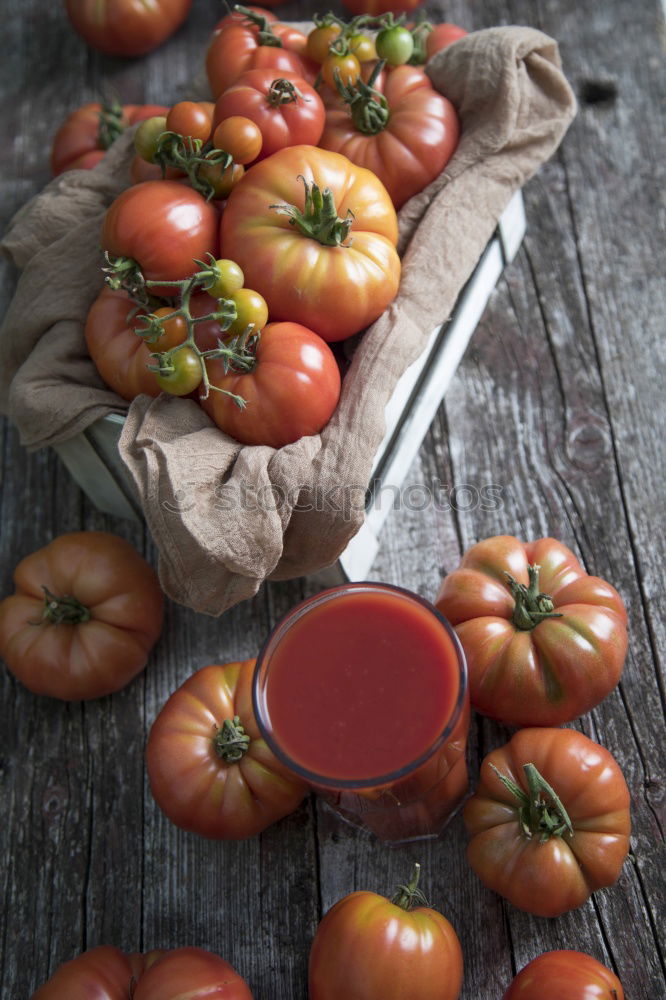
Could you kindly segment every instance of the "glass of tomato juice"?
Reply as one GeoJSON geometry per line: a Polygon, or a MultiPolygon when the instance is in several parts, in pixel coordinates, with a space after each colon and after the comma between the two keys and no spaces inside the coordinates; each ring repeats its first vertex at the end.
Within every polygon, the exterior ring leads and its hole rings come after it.
{"type": "Polygon", "coordinates": [[[344,818],[375,833],[382,840],[393,844],[438,837],[466,794],[468,784],[465,752],[469,723],[469,698],[465,657],[455,631],[431,604],[408,590],[382,583],[350,583],[324,591],[298,604],[273,628],[258,657],[253,686],[254,709],[261,733],[274,754],[328,802],[344,818]]]}

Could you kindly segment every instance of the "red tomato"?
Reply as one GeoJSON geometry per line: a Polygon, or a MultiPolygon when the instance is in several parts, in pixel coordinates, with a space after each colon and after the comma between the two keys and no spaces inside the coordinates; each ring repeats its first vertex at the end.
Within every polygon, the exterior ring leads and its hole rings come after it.
{"type": "MultiPolygon", "coordinates": [[[[137,262],[146,280],[177,281],[191,276],[198,269],[195,260],[205,260],[207,252],[217,257],[217,236],[218,214],[217,209],[191,188],[176,181],[148,181],[131,187],[118,196],[107,211],[102,228],[101,247],[113,256],[127,257],[137,262]]],[[[155,294],[171,295],[174,291],[167,286],[156,286],[150,290],[155,294]]]]}
{"type": "Polygon", "coordinates": [[[152,793],[158,805],[172,822],[182,828],[210,838],[239,840],[256,835],[274,822],[294,811],[308,791],[273,755],[259,733],[252,705],[252,682],[255,660],[241,662],[207,666],[192,675],[171,695],[153,724],[146,747],[146,763],[152,793]]]}
{"type": "MultiPolygon", "coordinates": [[[[148,162],[138,155],[135,155],[132,159],[130,167],[130,174],[133,184],[139,184],[149,180],[153,181],[162,179],[162,169],[159,165],[148,162]]],[[[166,179],[173,180],[184,177],[183,172],[171,167],[166,167],[166,179]]]]}
{"type": "Polygon", "coordinates": [[[466,30],[452,23],[442,23],[433,25],[433,30],[428,33],[426,41],[426,51],[428,59],[432,58],[438,51],[442,50],[468,34],[466,30]]]}
{"type": "Polygon", "coordinates": [[[180,135],[205,142],[209,139],[211,133],[212,117],[207,101],[205,105],[190,101],[181,101],[176,104],[168,111],[166,124],[167,130],[175,132],[180,135]]]}
{"type": "Polygon", "coordinates": [[[255,160],[261,151],[262,143],[262,134],[257,125],[249,117],[238,115],[233,115],[225,118],[216,126],[213,137],[213,144],[215,148],[226,151],[231,155],[234,162],[244,165],[248,164],[255,160]]]}
{"type": "Polygon", "coordinates": [[[413,10],[421,4],[423,0],[342,0],[344,7],[355,15],[366,14],[374,17],[378,15],[390,12],[396,14],[407,12],[413,10]]]}
{"type": "Polygon", "coordinates": [[[260,129],[263,140],[259,158],[263,159],[282,148],[299,144],[318,145],[324,126],[324,106],[319,95],[310,84],[295,74],[287,72],[277,75],[273,69],[258,69],[243,73],[235,83],[221,95],[216,104],[214,126],[229,116],[241,115],[251,119],[260,129]]]}
{"type": "Polygon", "coordinates": [[[513,980],[505,994],[503,1000],[624,1000],[623,988],[617,976],[606,967],[588,954],[567,950],[560,950],[545,953],[532,960],[513,980]]]}
{"type": "MultiPolygon", "coordinates": [[[[128,321],[129,314],[133,311],[134,303],[124,291],[113,291],[106,286],[92,305],[86,321],[85,334],[88,350],[104,382],[120,396],[129,401],[142,393],[156,398],[161,391],[154,374],[147,366],[156,362],[151,357],[151,352],[165,351],[183,342],[186,336],[185,325],[172,325],[154,344],[148,344],[134,330],[145,328],[141,321],[144,311],[140,310],[128,321]]],[[[215,349],[218,338],[223,335],[218,322],[197,324],[196,343],[202,351],[215,349]]],[[[194,316],[207,315],[215,310],[217,303],[205,293],[195,293],[189,302],[194,316]]],[[[164,315],[172,311],[168,306],[156,311],[164,315]]]]}
{"type": "Polygon", "coordinates": [[[319,145],[345,155],[355,163],[373,171],[386,187],[397,209],[439,175],[455,150],[460,132],[457,114],[451,102],[436,91],[420,67],[398,66],[389,73],[382,74],[373,86],[387,99],[385,110],[368,95],[368,99],[357,104],[350,114],[350,108],[341,102],[327,109],[325,127],[319,145]]]}
{"type": "Polygon", "coordinates": [[[69,700],[84,700],[108,694],[126,686],[145,666],[150,652],[162,629],[163,597],[155,572],[124,539],[104,532],[77,532],[63,535],[21,561],[14,572],[16,593],[0,603],[0,653],[10,671],[33,693],[69,700]]]}
{"type": "Polygon", "coordinates": [[[626,610],[616,589],[601,579],[587,575],[572,552],[552,537],[525,544],[511,536],[497,536],[475,544],[465,555],[459,568],[444,578],[436,602],[438,609],[455,626],[468,662],[472,705],[479,711],[512,726],[557,725],[572,720],[598,704],[618,684],[627,651],[626,610]]]}
{"type": "Polygon", "coordinates": [[[426,905],[409,908],[416,899],[426,902],[416,891],[418,867],[410,885],[401,887],[391,901],[373,892],[365,891],[353,892],[334,905],[319,924],[311,949],[309,963],[309,1000],[340,1000],[344,997],[363,1000],[456,1000],[460,992],[463,970],[463,958],[460,943],[452,926],[440,913],[426,905]]]}
{"type": "Polygon", "coordinates": [[[292,27],[274,22],[266,23],[261,27],[246,20],[240,21],[232,17],[221,22],[211,41],[206,58],[206,70],[212,93],[216,99],[245,72],[252,69],[271,68],[279,76],[284,71],[303,76],[303,63],[294,49],[303,39],[303,50],[307,41],[304,35],[292,27]],[[267,35],[274,40],[272,44],[264,44],[267,35]]]}
{"type": "Polygon", "coordinates": [[[467,849],[468,861],[483,883],[521,909],[545,917],[557,916],[582,905],[595,890],[616,882],[629,848],[630,821],[628,788],[617,762],[608,751],[574,729],[532,728],[518,731],[506,745],[489,753],[482,763],[479,787],[464,807],[463,817],[471,838],[467,849]],[[534,767],[546,784],[539,782],[533,773],[534,767]],[[507,787],[500,776],[506,778],[512,787],[507,787]]]}
{"type": "Polygon", "coordinates": [[[106,150],[114,139],[127,127],[149,117],[165,113],[167,109],[157,105],[127,105],[122,108],[122,115],[115,114],[112,109],[103,110],[101,103],[93,102],[82,106],[70,114],[61,125],[54,138],[51,154],[51,167],[53,174],[57,175],[68,169],[89,169],[102,159],[106,150]],[[102,115],[108,123],[106,127],[102,115]]]}
{"type": "Polygon", "coordinates": [[[361,330],[380,315],[396,295],[400,276],[400,261],[394,247],[397,240],[397,216],[384,186],[370,171],[354,166],[345,156],[303,145],[285,148],[252,167],[230,195],[222,218],[221,239],[225,256],[235,259],[244,272],[247,285],[261,293],[267,301],[271,318],[302,323],[328,341],[341,340],[361,330]],[[322,192],[330,190],[330,210],[344,221],[340,224],[314,222],[303,229],[290,223],[290,216],[270,207],[287,203],[311,215],[305,203],[304,181],[317,184],[322,192]]]}
{"type": "Polygon", "coordinates": [[[231,965],[216,955],[198,948],[181,948],[168,951],[154,951],[144,955],[137,954],[127,955],[112,946],[101,946],[92,949],[61,965],[50,979],[33,995],[32,1000],[59,1000],[79,998],[89,1000],[170,1000],[205,1000],[252,1000],[252,995],[247,985],[231,965]]]}
{"type": "Polygon", "coordinates": [[[213,385],[242,397],[247,405],[242,411],[228,395],[214,391],[201,401],[202,406],[220,429],[243,444],[264,445],[279,448],[303,437],[318,433],[332,416],[340,396],[340,372],[333,353],[324,341],[310,330],[297,323],[277,322],[264,326],[256,351],[256,367],[249,372],[225,371],[221,360],[209,360],[207,364],[208,376],[213,385]]]}
{"type": "Polygon", "coordinates": [[[90,46],[107,54],[117,56],[137,56],[150,51],[161,44],[181,26],[188,14],[193,0],[151,0],[150,4],[142,0],[65,0],[66,11],[74,28],[90,46]]]}

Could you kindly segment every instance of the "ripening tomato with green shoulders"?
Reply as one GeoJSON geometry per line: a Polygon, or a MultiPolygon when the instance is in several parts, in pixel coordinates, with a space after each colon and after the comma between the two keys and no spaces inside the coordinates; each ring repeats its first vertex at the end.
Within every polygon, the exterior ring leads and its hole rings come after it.
{"type": "Polygon", "coordinates": [[[254,165],[230,194],[221,222],[222,255],[236,260],[244,272],[246,284],[262,294],[267,302],[271,319],[298,322],[328,341],[343,340],[377,319],[397,294],[400,276],[400,261],[395,248],[397,240],[397,215],[385,187],[371,171],[357,166],[341,154],[305,145],[286,148],[254,165]]]}
{"type": "Polygon", "coordinates": [[[194,947],[185,947],[168,950],[155,950],[146,954],[126,954],[113,946],[98,946],[61,965],[50,979],[33,994],[31,1000],[74,1000],[78,998],[95,1000],[185,1000],[254,1000],[246,982],[231,965],[216,954],[194,947]]]}
{"type": "Polygon", "coordinates": [[[132,57],[147,53],[160,45],[177,30],[185,20],[191,8],[192,0],[151,0],[150,4],[142,0],[65,0],[66,12],[74,28],[92,48],[113,56],[132,57]]]}
{"type": "Polygon", "coordinates": [[[469,668],[471,703],[480,712],[513,726],[558,725],[573,719],[597,705],[618,683],[627,653],[627,614],[620,595],[610,583],[587,574],[572,551],[552,537],[526,543],[512,536],[496,536],[477,543],[464,556],[459,568],[448,574],[442,582],[436,602],[438,609],[454,626],[463,647],[469,668]]]}
{"type": "Polygon", "coordinates": [[[420,868],[417,864],[409,884],[400,886],[391,899],[370,891],[355,891],[343,898],[328,911],[318,927],[309,955],[309,1000],[340,1000],[347,997],[359,1000],[458,1000],[463,974],[463,957],[460,943],[453,927],[443,915],[431,908],[417,886],[420,868]]]}
{"type": "Polygon", "coordinates": [[[611,970],[588,954],[570,950],[558,950],[541,954],[526,965],[515,977],[504,995],[503,1000],[624,1000],[624,992],[619,979],[611,970]]]}

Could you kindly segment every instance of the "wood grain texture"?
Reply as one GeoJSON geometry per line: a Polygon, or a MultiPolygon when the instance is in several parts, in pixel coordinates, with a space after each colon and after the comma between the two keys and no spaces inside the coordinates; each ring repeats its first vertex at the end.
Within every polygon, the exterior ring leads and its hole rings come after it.
{"type": "MultiPolygon", "coordinates": [[[[627,602],[630,616],[630,652],[621,684],[600,706],[574,725],[609,748],[621,765],[632,793],[632,853],[616,886],[599,893],[580,910],[550,921],[519,912],[483,888],[466,863],[463,823],[457,815],[440,842],[391,850],[349,827],[312,800],[261,836],[240,844],[211,843],[173,828],[153,804],[141,754],[150,725],[169,693],[200,665],[253,656],[269,628],[290,607],[317,587],[311,580],[268,585],[254,598],[215,621],[173,605],[146,672],[120,694],[81,707],[32,697],[4,670],[0,675],[2,706],[0,869],[0,980],[2,997],[23,1000],[62,962],[87,947],[108,942],[130,950],[198,943],[230,959],[262,1000],[298,1000],[307,996],[307,951],[320,915],[342,895],[360,887],[388,893],[420,859],[428,897],[449,917],[460,935],[466,961],[463,1000],[499,1000],[512,974],[543,950],[566,947],[588,951],[617,971],[629,1000],[660,1000],[666,993],[664,966],[664,598],[662,589],[664,428],[663,266],[664,90],[658,2],[535,0],[453,0],[426,6],[432,17],[476,29],[495,24],[528,23],[559,38],[566,72],[584,101],[559,153],[525,189],[529,234],[498,287],[406,483],[437,488],[438,501],[421,510],[399,509],[390,513],[372,576],[433,597],[442,573],[453,569],[465,547],[490,534],[556,535],[577,552],[589,570],[614,582],[627,602]]],[[[72,32],[60,6],[36,0],[5,0],[6,56],[0,64],[0,225],[47,181],[49,142],[62,117],[105,86],[126,101],[166,102],[187,96],[187,82],[199,70],[205,38],[221,12],[216,0],[195,0],[190,20],[173,39],[144,59],[123,62],[92,53],[72,32]]],[[[0,594],[10,592],[12,568],[20,558],[66,530],[107,529],[124,536],[153,560],[152,546],[141,528],[102,516],[91,508],[50,451],[27,455],[5,421],[0,426],[0,594]]],[[[508,737],[508,730],[478,716],[470,729],[469,766],[473,784],[483,755],[508,737]]],[[[284,18],[306,18],[316,7],[305,0],[278,8],[284,18]]],[[[5,270],[0,285],[3,306],[11,294],[13,276],[5,270]]]]}

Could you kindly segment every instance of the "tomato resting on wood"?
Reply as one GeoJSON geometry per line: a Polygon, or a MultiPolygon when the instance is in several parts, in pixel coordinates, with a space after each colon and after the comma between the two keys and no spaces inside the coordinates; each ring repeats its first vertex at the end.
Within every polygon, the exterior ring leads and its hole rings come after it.
{"type": "Polygon", "coordinates": [[[530,728],[518,731],[506,745],[489,753],[482,763],[479,786],[464,808],[463,815],[470,838],[467,853],[469,862],[485,886],[499,893],[520,909],[542,916],[555,917],[582,905],[593,892],[616,881],[628,852],[630,831],[629,792],[621,769],[610,752],[574,729],[530,728]]]}
{"type": "Polygon", "coordinates": [[[74,28],[90,46],[109,55],[130,57],[147,53],[161,44],[185,21],[193,0],[90,0],[65,0],[66,11],[74,28]]]}
{"type": "Polygon", "coordinates": [[[596,705],[618,684],[627,652],[626,609],[617,591],[602,579],[587,575],[573,553],[558,541],[549,537],[525,544],[512,536],[497,536],[477,543],[466,553],[459,568],[444,578],[436,602],[438,609],[454,626],[464,648],[469,670],[471,703],[477,710],[510,726],[557,725],[572,720],[596,705]]]}
{"type": "Polygon", "coordinates": [[[570,950],[559,950],[545,953],[534,959],[517,974],[504,995],[503,1000],[624,1000],[624,992],[620,981],[612,971],[588,954],[570,950]]]}
{"type": "Polygon", "coordinates": [[[186,947],[165,951],[157,950],[144,954],[125,954],[113,946],[100,946],[89,950],[60,966],[49,980],[33,994],[31,1000],[88,1000],[208,1000],[253,1000],[251,992],[245,981],[230,964],[215,954],[199,948],[186,947]]]}
{"type": "Polygon", "coordinates": [[[305,145],[285,148],[252,167],[230,195],[221,221],[222,255],[236,260],[244,271],[246,283],[264,296],[272,319],[301,323],[328,341],[342,340],[363,329],[380,315],[396,295],[400,277],[400,261],[395,248],[397,240],[397,217],[388,193],[375,175],[339,154],[305,145]]]}
{"type": "Polygon", "coordinates": [[[419,868],[417,864],[411,883],[399,888],[391,900],[370,891],[354,891],[334,905],[319,924],[311,949],[309,961],[309,1000],[404,1000],[456,1000],[460,993],[463,970],[462,950],[454,929],[445,917],[429,906],[417,887],[419,868]]]}
{"type": "Polygon", "coordinates": [[[256,835],[274,822],[294,811],[307,793],[307,787],[295,778],[274,756],[262,738],[256,723],[252,703],[252,680],[255,660],[203,667],[195,673],[169,698],[153,724],[146,748],[147,771],[153,796],[161,809],[173,823],[182,828],[210,838],[239,840],[256,835]]]}
{"type": "Polygon", "coordinates": [[[72,112],[60,126],[54,137],[51,154],[51,169],[55,176],[68,169],[90,169],[100,161],[114,140],[129,126],[154,116],[166,114],[167,108],[156,105],[103,105],[95,101],[84,105],[72,112]]]}
{"type": "Polygon", "coordinates": [[[83,700],[100,697],[125,687],[145,666],[150,652],[162,629],[163,597],[155,572],[125,539],[103,532],[78,532],[61,535],[45,547],[21,560],[14,573],[16,593],[0,603],[0,654],[11,672],[33,693],[69,700],[83,700]]]}

